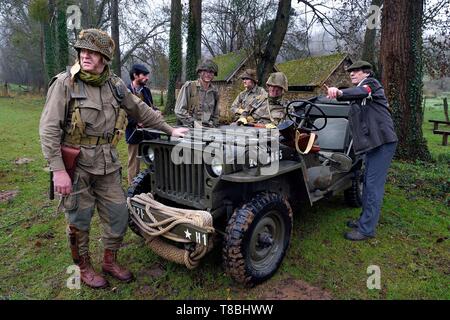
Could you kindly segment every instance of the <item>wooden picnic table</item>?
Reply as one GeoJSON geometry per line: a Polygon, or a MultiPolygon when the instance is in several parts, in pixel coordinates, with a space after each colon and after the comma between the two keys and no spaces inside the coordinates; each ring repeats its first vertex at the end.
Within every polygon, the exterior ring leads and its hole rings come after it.
{"type": "Polygon", "coordinates": [[[448,144],[448,135],[450,134],[450,130],[442,130],[442,127],[440,131],[439,128],[439,124],[444,124],[448,126],[450,125],[450,123],[449,121],[439,120],[430,120],[428,121],[434,124],[433,133],[436,134],[442,134],[443,136],[442,144],[443,146],[447,146],[448,144]]]}

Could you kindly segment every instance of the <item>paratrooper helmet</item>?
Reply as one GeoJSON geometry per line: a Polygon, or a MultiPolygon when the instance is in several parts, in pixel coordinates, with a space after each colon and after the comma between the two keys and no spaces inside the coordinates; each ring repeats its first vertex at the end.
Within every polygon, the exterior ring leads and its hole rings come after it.
{"type": "Polygon", "coordinates": [[[78,52],[82,49],[86,49],[94,51],[99,53],[103,55],[109,62],[112,58],[114,53],[115,44],[111,37],[105,32],[101,30],[97,29],[86,29],[80,31],[79,36],[74,46],[74,47],[78,52]]]}
{"type": "Polygon", "coordinates": [[[284,92],[287,92],[288,90],[288,82],[287,78],[285,74],[281,72],[277,72],[270,74],[270,75],[265,85],[276,86],[283,88],[284,92]]]}

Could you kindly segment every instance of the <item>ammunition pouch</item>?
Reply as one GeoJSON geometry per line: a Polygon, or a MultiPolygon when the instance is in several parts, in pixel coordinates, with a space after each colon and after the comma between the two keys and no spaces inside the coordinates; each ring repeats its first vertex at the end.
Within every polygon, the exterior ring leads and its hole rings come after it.
{"type": "MultiPolygon", "coordinates": [[[[124,109],[120,106],[116,120],[113,134],[105,134],[106,137],[96,136],[91,136],[86,134],[86,125],[82,119],[79,104],[80,104],[79,100],[87,98],[84,87],[84,82],[77,80],[75,86],[78,92],[71,92],[70,95],[71,99],[75,100],[71,120],[70,127],[64,138],[64,142],[73,145],[94,145],[111,144],[115,147],[125,134],[125,130],[128,123],[127,115],[124,109]]],[[[121,103],[125,96],[126,92],[126,88],[117,77],[112,77],[108,83],[116,100],[121,104],[121,103]]]]}
{"type": "Polygon", "coordinates": [[[116,124],[115,125],[113,138],[111,144],[114,146],[116,146],[125,134],[125,130],[127,126],[128,122],[127,115],[124,109],[120,108],[119,110],[119,114],[116,120],[116,124]]]}
{"type": "Polygon", "coordinates": [[[189,115],[193,115],[194,112],[197,108],[198,110],[199,103],[199,99],[197,87],[197,81],[193,81],[189,84],[190,86],[190,96],[188,100],[188,104],[187,109],[189,115]]]}

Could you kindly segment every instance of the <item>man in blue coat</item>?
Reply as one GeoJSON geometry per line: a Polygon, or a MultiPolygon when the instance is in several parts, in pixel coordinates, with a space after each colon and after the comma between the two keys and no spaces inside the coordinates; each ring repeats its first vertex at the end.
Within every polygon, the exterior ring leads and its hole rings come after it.
{"type": "Polygon", "coordinates": [[[375,231],[380,215],[384,192],[384,187],[389,167],[395,152],[398,140],[395,131],[388,103],[382,86],[373,76],[372,65],[365,61],[357,61],[346,70],[350,73],[351,82],[357,87],[346,89],[339,89],[335,87],[327,88],[329,98],[341,101],[351,101],[351,107],[349,113],[349,119],[353,140],[353,147],[356,154],[365,154],[365,165],[361,217],[357,220],[351,220],[346,224],[353,230],[345,234],[346,239],[355,241],[368,239],[375,236],[375,231]]]}
{"type": "MultiPolygon", "coordinates": [[[[130,185],[135,176],[140,172],[140,162],[137,157],[139,144],[144,138],[149,139],[153,137],[144,137],[142,132],[135,130],[138,128],[143,126],[132,118],[128,117],[128,126],[127,124],[125,135],[128,146],[128,184],[130,185]]],[[[153,105],[153,98],[150,90],[146,85],[149,80],[149,71],[143,64],[134,64],[129,73],[131,82],[128,86],[128,88],[133,94],[137,96],[151,108],[154,110],[159,112],[158,108],[153,105]]]]}

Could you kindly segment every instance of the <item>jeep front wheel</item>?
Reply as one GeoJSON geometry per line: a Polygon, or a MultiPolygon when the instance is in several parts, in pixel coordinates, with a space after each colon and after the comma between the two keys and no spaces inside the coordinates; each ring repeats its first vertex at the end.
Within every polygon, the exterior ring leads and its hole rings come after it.
{"type": "Polygon", "coordinates": [[[289,245],[292,228],[292,210],[288,202],[279,195],[272,193],[261,193],[235,211],[230,219],[226,229],[226,233],[224,241],[223,254],[224,266],[226,271],[235,281],[251,286],[263,282],[272,276],[280,266],[289,245]]]}
{"type": "MultiPolygon", "coordinates": [[[[151,191],[150,178],[150,168],[142,171],[133,179],[132,183],[128,189],[127,193],[127,197],[132,197],[139,194],[143,193],[147,193],[151,191]]],[[[142,237],[139,228],[131,218],[130,215],[128,219],[128,224],[131,230],[136,234],[142,237]]]]}

